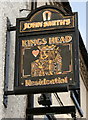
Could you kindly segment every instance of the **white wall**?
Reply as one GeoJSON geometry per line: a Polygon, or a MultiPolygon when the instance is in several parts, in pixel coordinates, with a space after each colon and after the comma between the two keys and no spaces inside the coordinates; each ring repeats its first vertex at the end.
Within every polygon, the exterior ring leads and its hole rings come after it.
{"type": "Polygon", "coordinates": [[[88,19],[88,0],[86,3],[86,43],[87,53],[88,51],[88,21],[87,23],[88,19]]]}
{"type": "Polygon", "coordinates": [[[83,117],[86,118],[86,116],[87,108],[86,110],[87,104],[87,98],[86,100],[87,91],[82,79],[80,75],[80,97],[81,103],[81,107],[83,111],[83,117]]]}
{"type": "MultiPolygon", "coordinates": [[[[22,9],[23,9],[27,8],[26,4],[28,3],[23,1],[19,2],[15,2],[13,1],[12,3],[12,0],[7,0],[9,1],[1,1],[0,4],[1,8],[0,6],[0,118],[23,118],[25,117],[26,109],[26,96],[17,96],[13,95],[8,97],[8,104],[7,108],[4,107],[3,102],[3,97],[4,91],[3,93],[4,85],[4,75],[5,59],[5,55],[6,39],[7,22],[7,17],[8,17],[12,25],[15,26],[16,24],[16,18],[20,17],[24,17],[24,14],[26,17],[28,13],[24,13],[24,10],[21,14],[19,10],[22,9]]],[[[14,72],[14,65],[15,49],[15,32],[11,32],[10,37],[11,37],[10,40],[10,49],[8,65],[9,64],[8,70],[9,78],[9,83],[10,89],[13,89],[14,72]]]]}

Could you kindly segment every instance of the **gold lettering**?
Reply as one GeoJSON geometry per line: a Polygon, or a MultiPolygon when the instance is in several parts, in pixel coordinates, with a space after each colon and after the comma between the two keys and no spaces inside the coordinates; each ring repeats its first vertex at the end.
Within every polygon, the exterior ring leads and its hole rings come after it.
{"type": "Polygon", "coordinates": [[[52,22],[50,20],[48,23],[48,26],[52,26],[52,22]]]}
{"type": "Polygon", "coordinates": [[[45,38],[41,39],[40,38],[36,40],[36,44],[38,45],[42,45],[47,43],[46,39],[45,38]]]}
{"type": "Polygon", "coordinates": [[[36,24],[35,22],[35,27],[38,28],[43,26],[43,23],[42,25],[43,22],[37,22],[36,24]]]}
{"type": "Polygon", "coordinates": [[[39,82],[40,85],[44,85],[44,81],[40,79],[39,82]]]}
{"type": "Polygon", "coordinates": [[[42,39],[42,44],[44,44],[44,46],[47,42],[45,38],[42,39]]]}
{"type": "Polygon", "coordinates": [[[43,80],[39,79],[39,81],[37,81],[25,80],[25,86],[39,85],[45,85],[52,84],[56,84],[67,83],[68,82],[68,78],[66,77],[62,79],[59,77],[54,79],[48,80],[45,78],[43,80]]]}
{"type": "Polygon", "coordinates": [[[65,36],[65,40],[66,42],[70,42],[72,40],[72,36],[65,36]]]}
{"type": "Polygon", "coordinates": [[[55,38],[55,43],[58,44],[59,43],[58,39],[60,38],[56,37],[55,38]]]}
{"type": "Polygon", "coordinates": [[[29,40],[22,40],[22,47],[26,47],[31,45],[30,44],[29,40]]]}
{"type": "Polygon", "coordinates": [[[68,81],[68,78],[66,76],[65,78],[65,83],[69,82],[68,81]]]}
{"type": "Polygon", "coordinates": [[[55,82],[57,85],[58,81],[58,78],[55,78],[55,82]]]}
{"type": "Polygon", "coordinates": [[[70,25],[71,21],[70,19],[66,19],[62,20],[58,20],[54,21],[56,20],[52,21],[40,22],[26,23],[24,23],[24,27],[23,30],[34,28],[38,28],[45,27],[53,26],[66,25],[70,25]]]}
{"type": "Polygon", "coordinates": [[[44,22],[43,26],[45,27],[49,26],[48,23],[49,22],[44,22]]]}
{"type": "Polygon", "coordinates": [[[69,25],[71,23],[70,19],[67,19],[66,21],[66,25],[69,25]]]}
{"type": "Polygon", "coordinates": [[[60,25],[60,20],[55,21],[57,22],[57,26],[60,25]]]}
{"type": "Polygon", "coordinates": [[[61,43],[64,43],[65,40],[64,37],[61,37],[60,40],[61,43]]]}
{"type": "Polygon", "coordinates": [[[56,24],[56,22],[55,21],[51,21],[47,23],[49,23],[49,26],[55,26],[56,24]]]}
{"type": "Polygon", "coordinates": [[[44,86],[46,83],[46,79],[44,77],[44,86]]]}
{"type": "MultiPolygon", "coordinates": [[[[22,40],[22,47],[27,47],[39,45],[44,45],[47,44],[47,39],[45,38],[37,38],[39,39],[26,40],[22,40]]],[[[52,44],[66,43],[70,42],[71,40],[72,42],[72,36],[68,35],[68,36],[54,37],[50,37],[48,38],[50,46],[52,44]]],[[[41,51],[43,51],[45,52],[42,52],[42,56],[41,57],[45,55],[46,56],[47,56],[45,50],[46,50],[46,48],[41,51]]],[[[38,46],[40,47],[42,46],[38,46]]],[[[41,49],[42,48],[40,48],[40,49],[41,49]]]]}
{"type": "Polygon", "coordinates": [[[36,40],[36,44],[39,45],[41,44],[41,39],[39,38],[36,40]],[[39,42],[40,42],[40,43],[39,44],[39,42]]]}
{"type": "Polygon", "coordinates": [[[35,28],[36,23],[35,25],[35,23],[31,23],[30,26],[30,28],[35,28]]]}
{"type": "Polygon", "coordinates": [[[26,46],[26,42],[25,41],[27,40],[22,40],[22,47],[26,46]]]}
{"type": "Polygon", "coordinates": [[[56,38],[53,37],[49,38],[49,44],[55,44],[55,39],[56,38]]]}
{"type": "Polygon", "coordinates": [[[25,80],[25,86],[31,86],[32,84],[31,80],[25,80]]]}
{"type": "Polygon", "coordinates": [[[35,43],[36,45],[35,40],[30,40],[30,44],[33,45],[35,45],[35,43]]]}
{"type": "Polygon", "coordinates": [[[65,20],[61,20],[60,23],[60,25],[65,25],[65,20]]]}
{"type": "Polygon", "coordinates": [[[30,28],[30,23],[24,23],[24,27],[23,30],[27,30],[25,29],[30,28]]]}
{"type": "Polygon", "coordinates": [[[35,22],[33,23],[24,23],[24,27],[23,30],[29,29],[32,28],[36,28],[43,27],[43,22],[35,22]]]}

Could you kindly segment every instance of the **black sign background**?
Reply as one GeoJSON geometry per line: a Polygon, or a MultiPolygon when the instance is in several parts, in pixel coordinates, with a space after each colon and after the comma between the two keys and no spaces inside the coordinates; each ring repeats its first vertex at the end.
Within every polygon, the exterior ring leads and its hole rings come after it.
{"type": "MultiPolygon", "coordinates": [[[[59,27],[53,27],[54,28],[54,32],[52,28],[52,27],[47,27],[48,29],[46,30],[42,28],[36,31],[36,28],[32,29],[26,29],[26,31],[22,32],[21,29],[21,25],[23,26],[23,24],[21,24],[26,22],[31,20],[31,17],[33,21],[30,22],[37,22],[33,19],[39,18],[39,17],[38,14],[38,13],[42,13],[41,11],[45,12],[43,11],[45,10],[58,11],[57,14],[59,13],[63,14],[63,16],[65,16],[63,19],[67,17],[61,12],[61,11],[54,7],[50,6],[44,6],[35,10],[33,13],[29,14],[27,18],[21,18],[17,19],[17,29],[16,36],[17,34],[16,43],[16,48],[15,67],[15,73],[14,88],[15,92],[19,93],[18,94],[37,93],[48,92],[52,92],[59,91],[57,92],[66,91],[65,87],[66,89],[69,85],[69,89],[76,89],[78,88],[79,78],[79,70],[78,51],[78,38],[77,19],[77,14],[75,13],[73,14],[74,18],[73,21],[75,26],[68,27],[66,28],[63,27],[63,29],[59,27]],[[46,38],[47,42],[45,46],[49,46],[48,47],[53,45],[57,47],[59,47],[60,51],[59,51],[62,58],[62,66],[60,71],[59,74],[54,73],[49,75],[50,74],[41,75],[37,74],[33,76],[31,70],[32,72],[31,63],[34,61],[38,60],[40,56],[40,54],[39,46],[43,46],[44,47],[43,45],[36,45],[31,47],[31,48],[28,46],[22,47],[22,41],[24,41],[37,39],[39,38],[46,38]],[[25,83],[26,80],[37,81],[41,80],[42,81],[43,79],[50,80],[57,78],[60,78],[60,80],[65,79],[66,76],[68,78],[67,81],[67,83],[63,82],[64,83],[46,84],[36,84],[34,83],[27,86],[25,83]],[[62,42],[62,43],[55,44],[51,44],[50,46],[48,38],[51,37],[59,37],[63,36],[72,36],[72,40],[70,42],[66,43],[62,42]],[[70,69],[69,71],[69,66],[71,67],[70,69]],[[62,90],[60,89],[58,88],[62,88],[62,90]],[[38,52],[38,51],[39,49],[39,53],[38,52]],[[36,51],[36,55],[35,53],[36,51]]],[[[71,18],[70,14],[68,17],[69,18],[71,18]]],[[[54,17],[55,20],[57,20],[57,16],[56,18],[54,17]]],[[[39,19],[38,23],[41,20],[39,19]]],[[[60,14],[58,15],[62,16],[60,14]]]]}
{"type": "MultiPolygon", "coordinates": [[[[35,81],[40,79],[38,78],[48,78],[46,79],[54,78],[58,76],[62,76],[63,79],[63,76],[73,79],[71,76],[73,76],[72,73],[73,75],[72,70],[73,72],[72,67],[73,67],[72,60],[71,55],[72,57],[72,39],[71,41],[66,43],[67,42],[63,43],[63,42],[56,45],[56,43],[52,44],[49,44],[49,38],[52,38],[53,39],[57,37],[61,39],[61,37],[65,37],[64,38],[68,36],[68,35],[72,37],[73,39],[73,36],[69,34],[65,35],[67,34],[60,34],[64,36],[61,36],[57,34],[53,34],[48,35],[43,35],[31,37],[26,38],[26,40],[19,40],[22,41],[27,41],[25,42],[26,44],[26,45],[22,47],[20,47],[21,49],[21,54],[22,52],[20,59],[21,57],[21,68],[22,72],[21,75],[22,75],[20,79],[19,77],[20,83],[24,83],[23,81],[27,79],[35,80],[35,81]],[[47,45],[37,45],[31,46],[31,49],[30,46],[28,48],[28,43],[26,43],[27,42],[35,40],[36,40],[37,42],[38,38],[44,39],[45,37],[46,41],[45,40],[46,44],[47,45]],[[32,63],[38,64],[37,68],[38,66],[37,71],[35,65],[34,68],[34,72],[36,71],[37,73],[35,76],[31,75],[32,70],[31,65],[32,64],[34,64],[32,63]],[[36,56],[35,57],[32,53],[33,51],[37,52],[38,51],[42,52],[42,55],[46,49],[46,51],[45,53],[42,57],[42,60],[41,57],[40,53],[36,56]],[[48,67],[49,61],[52,62],[52,66],[51,64],[50,66],[53,67],[51,72],[51,75],[49,75],[49,66],[48,67]],[[61,65],[61,70],[58,71],[61,72],[57,74],[53,73],[56,71],[53,69],[57,69],[57,67],[60,67],[61,65]],[[48,74],[40,75],[38,75],[38,68],[39,70],[39,72],[43,70],[42,69],[44,70],[44,72],[48,73],[48,74]],[[60,64],[56,62],[60,59],[62,59],[58,62],[62,62],[60,64]],[[42,66],[44,67],[41,69],[40,67],[39,69],[39,64],[42,68],[42,66]],[[60,56],[57,55],[60,53],[60,56]],[[50,48],[50,50],[47,50],[48,49],[50,48]],[[56,49],[59,48],[59,50],[56,49]],[[55,58],[55,63],[54,61],[55,58]],[[40,51],[39,49],[40,47],[40,51]],[[42,50],[43,48],[43,52],[42,50]],[[55,53],[56,52],[58,53],[55,53]],[[47,56],[44,56],[45,55],[47,56]],[[36,63],[35,62],[36,60],[36,63]]],[[[50,42],[52,41],[51,39],[50,42]]],[[[41,41],[40,42],[41,44],[41,41]]]]}

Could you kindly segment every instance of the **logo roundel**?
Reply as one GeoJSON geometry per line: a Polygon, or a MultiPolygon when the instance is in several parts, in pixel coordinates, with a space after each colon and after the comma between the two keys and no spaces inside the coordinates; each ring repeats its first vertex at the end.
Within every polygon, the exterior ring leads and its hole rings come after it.
{"type": "Polygon", "coordinates": [[[43,21],[50,20],[51,18],[51,12],[50,11],[46,11],[44,12],[43,13],[43,21]]]}

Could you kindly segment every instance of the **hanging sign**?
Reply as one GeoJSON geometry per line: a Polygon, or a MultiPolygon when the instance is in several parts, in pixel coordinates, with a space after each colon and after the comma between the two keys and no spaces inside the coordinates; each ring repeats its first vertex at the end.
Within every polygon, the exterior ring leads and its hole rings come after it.
{"type": "Polygon", "coordinates": [[[76,17],[76,13],[71,16],[70,15],[66,16],[66,15],[56,8],[49,6],[44,6],[40,8],[39,8],[32,13],[29,14],[27,18],[18,18],[17,21],[17,31],[16,46],[16,50],[15,71],[15,91],[22,94],[32,93],[51,92],[60,91],[65,91],[66,90],[58,89],[69,86],[76,87],[79,81],[74,78],[78,78],[78,62],[76,65],[77,60],[78,44],[78,39],[76,34],[75,29],[77,29],[76,17]]]}

